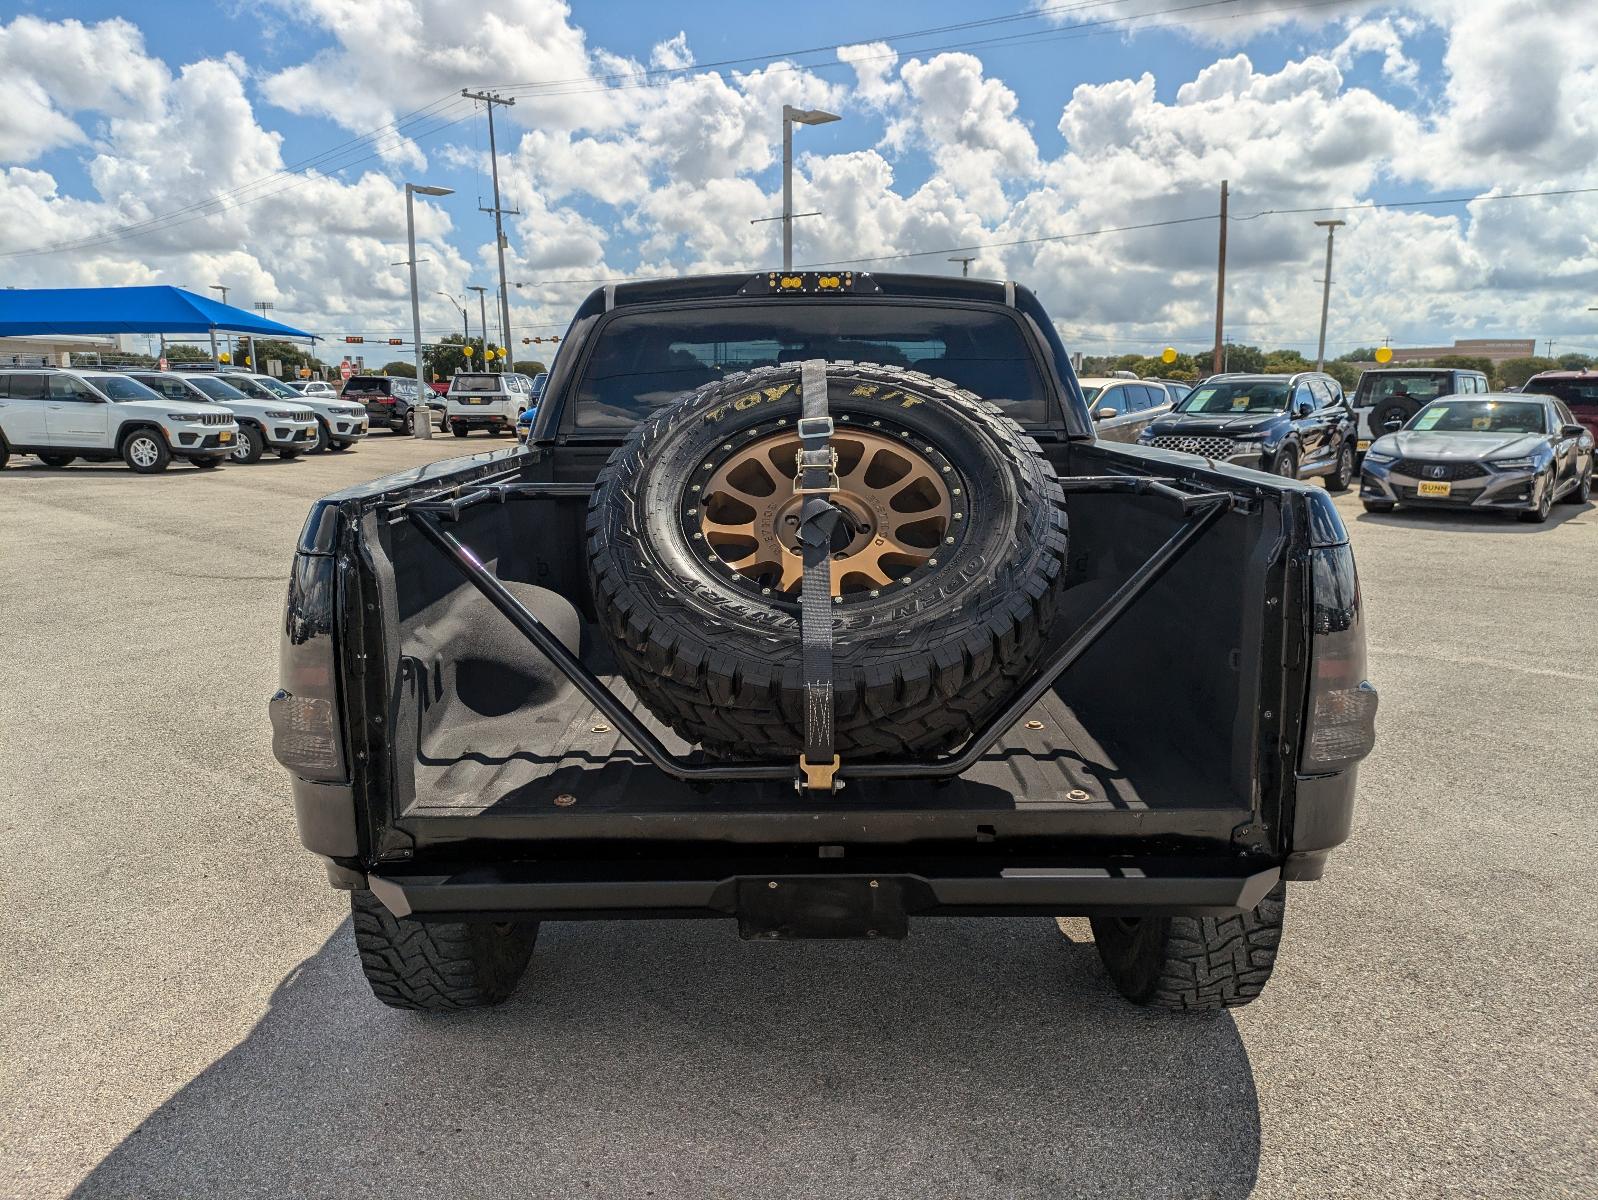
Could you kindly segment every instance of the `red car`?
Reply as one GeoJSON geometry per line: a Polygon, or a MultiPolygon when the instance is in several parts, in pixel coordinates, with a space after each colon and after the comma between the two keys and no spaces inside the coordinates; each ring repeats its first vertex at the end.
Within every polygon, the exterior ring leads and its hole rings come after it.
{"type": "Polygon", "coordinates": [[[1521,389],[1523,393],[1553,396],[1563,402],[1575,419],[1598,438],[1598,371],[1583,369],[1544,372],[1530,378],[1521,389]]]}

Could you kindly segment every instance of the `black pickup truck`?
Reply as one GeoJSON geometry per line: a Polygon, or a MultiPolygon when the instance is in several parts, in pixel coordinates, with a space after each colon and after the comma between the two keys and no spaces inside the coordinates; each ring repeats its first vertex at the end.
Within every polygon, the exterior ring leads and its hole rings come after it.
{"type": "Polygon", "coordinates": [[[504,1000],[525,970],[541,919],[724,917],[746,938],[903,937],[912,915],[1088,915],[1111,982],[1135,1002],[1196,1010],[1247,1003],[1271,975],[1290,881],[1314,881],[1350,829],[1357,763],[1372,749],[1376,694],[1366,681],[1362,603],[1346,532],[1324,489],[1171,451],[1097,441],[1068,357],[1039,301],[1017,284],[905,275],[770,273],[616,285],[594,292],[576,313],[525,447],[432,463],[323,498],[309,514],[294,561],[281,647],[281,687],[270,703],[275,757],[290,771],[300,836],[351,898],[361,963],[378,999],[401,1008],[452,1009],[504,1000]],[[826,587],[831,554],[837,750],[829,764],[811,760],[818,710],[798,712],[801,588],[826,587]],[[799,433],[832,453],[829,487],[787,479],[799,433]],[[820,495],[831,509],[813,586],[798,506],[820,495]],[[799,394],[831,397],[828,417],[799,430],[799,394]],[[876,638],[863,665],[848,657],[859,629],[876,638]]]}

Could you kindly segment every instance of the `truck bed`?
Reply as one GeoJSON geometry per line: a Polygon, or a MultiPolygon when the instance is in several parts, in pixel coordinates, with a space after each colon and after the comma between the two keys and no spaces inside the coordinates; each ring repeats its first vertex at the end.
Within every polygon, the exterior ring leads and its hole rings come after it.
{"type": "MultiPolygon", "coordinates": [[[[725,811],[837,811],[850,808],[963,811],[1089,811],[1227,807],[1230,797],[1181,754],[1179,745],[1125,755],[1125,761],[1148,764],[1129,773],[1108,731],[1094,732],[1059,696],[1051,694],[966,774],[948,782],[854,780],[834,801],[803,799],[784,783],[719,784],[711,791],[674,780],[648,764],[577,691],[571,690],[556,702],[539,707],[535,737],[520,713],[444,725],[417,756],[415,797],[403,816],[427,817],[563,813],[579,815],[725,811]]],[[[620,676],[605,675],[606,681],[676,754],[689,749],[638,702],[620,676]]],[[[1140,737],[1158,738],[1158,730],[1135,730],[1140,737]]]]}

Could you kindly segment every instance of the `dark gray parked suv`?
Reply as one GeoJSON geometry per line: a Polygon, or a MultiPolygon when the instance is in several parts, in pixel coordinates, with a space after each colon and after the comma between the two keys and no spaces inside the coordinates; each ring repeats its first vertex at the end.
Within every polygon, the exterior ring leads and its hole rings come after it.
{"type": "MultiPolygon", "coordinates": [[[[418,402],[419,390],[416,380],[401,376],[354,375],[346,382],[341,394],[344,399],[365,405],[372,428],[384,426],[396,432],[414,433],[414,409],[418,402]]],[[[443,401],[439,400],[429,406],[433,411],[435,424],[441,432],[443,428],[443,401]]]]}
{"type": "Polygon", "coordinates": [[[1323,475],[1330,490],[1345,490],[1354,478],[1356,418],[1335,378],[1315,371],[1292,374],[1221,374],[1202,381],[1167,414],[1154,420],[1139,436],[1140,443],[1164,449],[1185,451],[1299,480],[1323,475]]]}

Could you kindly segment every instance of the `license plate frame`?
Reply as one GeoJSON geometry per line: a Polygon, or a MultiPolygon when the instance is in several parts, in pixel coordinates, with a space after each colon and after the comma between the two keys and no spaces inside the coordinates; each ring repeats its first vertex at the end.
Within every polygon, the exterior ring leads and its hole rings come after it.
{"type": "Polygon", "coordinates": [[[740,937],[746,940],[875,939],[902,939],[908,935],[908,915],[904,880],[890,876],[778,876],[738,878],[737,883],[737,912],[740,937]]]}
{"type": "Polygon", "coordinates": [[[1356,447],[1358,452],[1363,453],[1368,450],[1371,444],[1371,440],[1367,439],[1358,439],[1356,447]]]}
{"type": "Polygon", "coordinates": [[[1452,485],[1449,481],[1426,480],[1418,482],[1417,495],[1424,498],[1440,499],[1451,497],[1452,485]]]}

